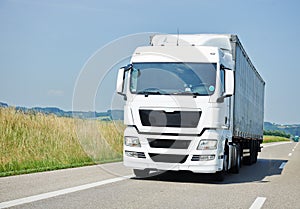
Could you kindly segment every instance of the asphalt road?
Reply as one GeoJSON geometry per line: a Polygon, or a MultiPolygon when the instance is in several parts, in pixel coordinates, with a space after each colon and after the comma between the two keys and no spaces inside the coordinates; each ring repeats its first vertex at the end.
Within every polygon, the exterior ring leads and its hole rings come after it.
{"type": "Polygon", "coordinates": [[[10,207],[17,208],[139,208],[245,208],[255,209],[260,208],[300,208],[300,146],[295,143],[265,144],[256,164],[242,167],[239,174],[228,174],[223,182],[215,182],[210,176],[194,174],[187,172],[169,172],[147,179],[136,179],[132,177],[132,172],[120,163],[116,163],[55,171],[9,177],[0,178],[0,208],[10,207]]]}

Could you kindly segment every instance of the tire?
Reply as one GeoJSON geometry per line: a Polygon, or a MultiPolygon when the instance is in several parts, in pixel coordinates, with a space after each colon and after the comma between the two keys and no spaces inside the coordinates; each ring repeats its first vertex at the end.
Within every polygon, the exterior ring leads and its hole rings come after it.
{"type": "Polygon", "coordinates": [[[248,156],[244,157],[244,164],[249,165],[253,164],[257,162],[258,152],[258,147],[257,147],[259,143],[258,142],[257,140],[252,140],[251,139],[249,148],[250,152],[250,156],[248,156]]]}
{"type": "Polygon", "coordinates": [[[253,147],[253,143],[252,139],[249,143],[249,151],[250,155],[248,156],[243,157],[243,163],[246,165],[250,165],[254,162],[253,153],[254,151],[253,149],[254,145],[253,147]]]}
{"type": "Polygon", "coordinates": [[[232,167],[231,170],[232,173],[238,174],[241,166],[241,152],[239,146],[236,146],[236,155],[237,153],[236,157],[235,162],[236,160],[235,164],[236,165],[232,167]]]}
{"type": "Polygon", "coordinates": [[[251,164],[253,164],[257,162],[258,149],[257,148],[257,140],[253,140],[251,144],[251,150],[250,154],[251,160],[251,164]]]}
{"type": "Polygon", "coordinates": [[[149,177],[150,171],[147,169],[143,170],[137,169],[133,169],[133,172],[137,179],[138,178],[145,178],[149,177]]]}
{"type": "Polygon", "coordinates": [[[253,158],[254,156],[253,163],[255,163],[257,162],[258,152],[258,146],[259,144],[257,140],[255,140],[254,147],[254,151],[253,156],[254,154],[253,158]]]}
{"type": "Polygon", "coordinates": [[[251,150],[250,154],[251,160],[251,164],[253,164],[255,160],[255,141],[251,141],[251,150]]]}
{"type": "Polygon", "coordinates": [[[228,154],[224,153],[223,166],[223,170],[221,171],[216,172],[214,176],[214,179],[219,182],[220,182],[224,181],[226,173],[227,173],[228,161],[228,154]]]}

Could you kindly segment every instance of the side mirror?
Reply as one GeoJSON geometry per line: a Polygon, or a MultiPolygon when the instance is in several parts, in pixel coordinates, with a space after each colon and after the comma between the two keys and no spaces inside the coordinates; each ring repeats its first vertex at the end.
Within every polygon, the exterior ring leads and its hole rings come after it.
{"type": "Polygon", "coordinates": [[[233,95],[234,95],[235,81],[234,75],[234,71],[229,69],[226,69],[225,72],[225,90],[221,97],[220,96],[217,100],[217,102],[224,102],[224,98],[229,97],[233,95]]]}
{"type": "Polygon", "coordinates": [[[123,92],[124,88],[124,84],[125,72],[125,68],[123,67],[119,69],[117,79],[116,89],[117,93],[121,95],[126,95],[123,92]]]}
{"type": "Polygon", "coordinates": [[[234,76],[234,71],[230,70],[225,70],[225,91],[223,95],[224,97],[228,97],[234,95],[234,89],[235,85],[234,76]]]}

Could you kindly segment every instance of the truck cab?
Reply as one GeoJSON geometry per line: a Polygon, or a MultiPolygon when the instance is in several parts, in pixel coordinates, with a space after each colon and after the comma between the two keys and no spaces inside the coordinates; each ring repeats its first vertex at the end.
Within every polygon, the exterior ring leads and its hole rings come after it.
{"type": "Polygon", "coordinates": [[[233,143],[233,127],[232,113],[233,109],[231,98],[234,94],[234,62],[231,54],[232,50],[229,38],[225,35],[183,35],[179,37],[175,35],[157,35],[152,37],[150,46],[138,47],[133,54],[129,64],[119,70],[117,82],[117,92],[122,95],[126,101],[124,109],[124,122],[127,127],[124,133],[124,146],[123,155],[124,165],[132,168],[137,177],[146,177],[151,170],[184,170],[199,173],[223,173],[230,169],[236,170],[240,167],[241,155],[238,144],[233,143]]]}

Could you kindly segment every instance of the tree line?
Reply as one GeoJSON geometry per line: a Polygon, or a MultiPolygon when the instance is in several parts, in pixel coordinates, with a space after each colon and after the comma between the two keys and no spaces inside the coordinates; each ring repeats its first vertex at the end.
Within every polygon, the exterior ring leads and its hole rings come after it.
{"type": "Polygon", "coordinates": [[[288,138],[292,137],[291,136],[291,135],[283,131],[277,130],[264,130],[263,134],[265,135],[278,136],[288,138]]]}

